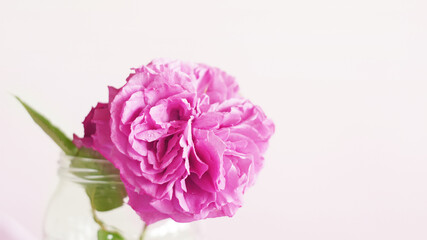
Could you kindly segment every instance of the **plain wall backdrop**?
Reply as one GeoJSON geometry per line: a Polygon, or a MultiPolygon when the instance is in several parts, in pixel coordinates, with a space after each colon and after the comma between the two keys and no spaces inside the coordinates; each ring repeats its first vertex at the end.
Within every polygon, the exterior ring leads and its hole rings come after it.
{"type": "Polygon", "coordinates": [[[427,10],[427,2],[423,0],[358,0],[247,1],[243,0],[183,1],[18,0],[14,1],[0,0],[0,214],[15,220],[41,239],[43,214],[57,181],[56,171],[59,149],[32,121],[11,94],[17,94],[63,129],[67,134],[82,133],[81,121],[96,101],[107,101],[107,85],[121,87],[131,69],[158,57],[165,57],[205,63],[222,68],[237,78],[243,95],[262,107],[276,123],[276,130],[266,157],[265,167],[254,187],[247,192],[246,203],[234,218],[222,218],[203,221],[202,225],[208,240],[221,239],[289,239],[294,240],[427,239],[427,10]]]}

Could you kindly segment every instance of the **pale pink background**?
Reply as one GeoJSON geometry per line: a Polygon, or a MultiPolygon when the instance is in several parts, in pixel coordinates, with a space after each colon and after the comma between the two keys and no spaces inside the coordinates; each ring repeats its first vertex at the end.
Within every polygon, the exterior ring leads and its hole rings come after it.
{"type": "Polygon", "coordinates": [[[35,125],[10,94],[17,94],[48,116],[69,134],[82,132],[81,121],[92,105],[99,99],[107,99],[107,84],[120,87],[132,67],[147,63],[155,57],[168,57],[207,63],[220,67],[236,76],[241,85],[242,94],[261,106],[276,123],[277,131],[271,143],[265,167],[256,186],[247,193],[245,205],[232,220],[227,218],[204,221],[203,225],[209,240],[224,239],[256,240],[260,239],[325,240],[427,239],[427,3],[423,0],[366,0],[352,1],[332,0],[272,1],[219,0],[213,1],[156,1],[46,0],[38,1],[30,0],[10,1],[0,0],[0,213],[12,218],[40,238],[43,213],[57,180],[56,171],[59,149],[35,125]]]}

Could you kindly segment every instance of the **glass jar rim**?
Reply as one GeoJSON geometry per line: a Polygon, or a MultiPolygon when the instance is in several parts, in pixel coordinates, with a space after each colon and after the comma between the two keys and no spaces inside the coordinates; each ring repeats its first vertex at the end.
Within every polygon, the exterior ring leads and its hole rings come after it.
{"type": "Polygon", "coordinates": [[[73,182],[89,184],[123,184],[120,178],[119,170],[115,168],[113,164],[109,161],[105,159],[95,158],[80,157],[67,155],[61,151],[60,157],[58,162],[59,166],[58,171],[58,175],[62,178],[73,181],[73,182]]]}
{"type": "Polygon", "coordinates": [[[60,152],[60,161],[63,160],[70,160],[74,158],[79,159],[83,161],[94,162],[104,163],[106,162],[110,163],[111,162],[104,158],[94,158],[84,157],[68,155],[63,152],[60,152]]]}

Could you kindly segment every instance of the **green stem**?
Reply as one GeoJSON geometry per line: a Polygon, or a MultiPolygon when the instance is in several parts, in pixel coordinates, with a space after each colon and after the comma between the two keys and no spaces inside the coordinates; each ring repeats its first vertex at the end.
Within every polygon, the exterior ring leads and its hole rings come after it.
{"type": "Polygon", "coordinates": [[[140,236],[139,240],[144,240],[147,228],[148,228],[148,225],[146,224],[144,224],[141,235],[140,236]]]}
{"type": "Polygon", "coordinates": [[[105,224],[97,217],[95,208],[94,207],[92,203],[91,205],[91,210],[94,221],[99,225],[101,229],[105,231],[106,229],[105,224]]]}

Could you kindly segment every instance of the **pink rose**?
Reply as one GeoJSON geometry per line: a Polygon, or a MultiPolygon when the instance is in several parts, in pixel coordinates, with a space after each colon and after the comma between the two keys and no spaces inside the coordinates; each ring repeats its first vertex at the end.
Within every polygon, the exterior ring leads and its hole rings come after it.
{"type": "Polygon", "coordinates": [[[75,138],[75,143],[80,146],[92,147],[113,163],[119,170],[129,196],[129,204],[141,217],[148,224],[167,218],[171,218],[178,222],[188,222],[201,219],[224,216],[233,216],[242,203],[242,197],[247,187],[252,185],[263,164],[263,154],[266,150],[268,141],[274,131],[273,122],[267,118],[261,109],[238,95],[238,86],[234,78],[219,69],[200,64],[195,64],[176,61],[155,60],[149,64],[134,70],[123,87],[119,89],[110,88],[109,104],[99,104],[89,113],[84,122],[85,134],[83,138],[75,138]]]}

